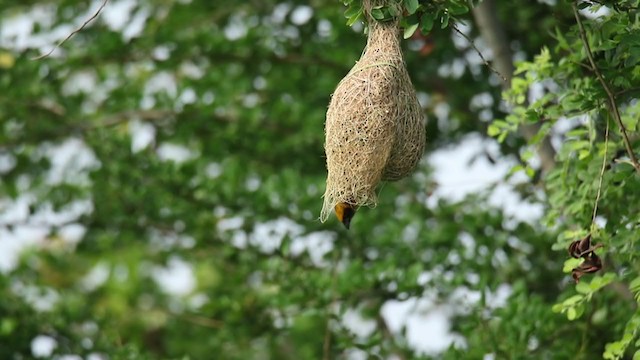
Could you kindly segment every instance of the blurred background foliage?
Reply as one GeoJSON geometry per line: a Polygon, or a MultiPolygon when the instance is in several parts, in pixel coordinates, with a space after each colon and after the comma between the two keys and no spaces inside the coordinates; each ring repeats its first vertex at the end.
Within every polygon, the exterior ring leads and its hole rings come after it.
{"type": "MultiPolygon", "coordinates": [[[[639,316],[634,314],[640,283],[637,278],[638,178],[625,155],[622,141],[581,41],[571,1],[419,1],[415,19],[436,23],[429,31],[425,25],[403,43],[407,65],[428,119],[427,153],[414,176],[383,187],[378,208],[359,210],[349,233],[335,220],[318,222],[325,177],[323,118],[332,90],[362,53],[365,40],[362,23],[347,26],[344,12],[359,2],[259,0],[236,2],[206,1],[110,0],[96,20],[47,58],[33,61],[94,14],[103,1],[50,0],[44,1],[2,0],[0,20],[0,242],[5,250],[21,246],[20,258],[3,266],[0,283],[0,358],[34,358],[34,338],[44,338],[55,344],[45,358],[72,354],[93,359],[317,359],[418,358],[473,359],[553,359],[632,358],[639,316]],[[546,215],[528,222],[488,203],[492,188],[455,200],[431,197],[439,187],[429,160],[432,153],[459,145],[470,136],[488,137],[487,132],[501,141],[497,158],[482,147],[472,150],[492,162],[508,161],[531,176],[514,187],[520,197],[544,207],[546,215]],[[500,56],[480,36],[476,6],[492,4],[520,75],[509,88],[485,65],[462,32],[476,43],[490,61],[500,56]],[[419,345],[433,335],[412,329],[385,309],[400,303],[420,305],[431,304],[421,311],[446,313],[454,343],[427,352],[419,345]],[[605,276],[583,277],[580,287],[574,286],[565,263],[567,244],[593,230],[595,242],[604,243],[605,276]],[[544,137],[555,137],[556,162],[551,170],[542,168],[535,152],[544,137]],[[598,222],[590,224],[602,157],[608,156],[598,222]],[[514,129],[537,123],[537,136],[522,137],[514,129]],[[604,131],[609,120],[611,137],[605,154],[604,131]],[[529,95],[542,92],[540,102],[529,95]]],[[[578,3],[598,63],[614,86],[633,145],[637,149],[638,1],[586,1],[578,3]]]]}

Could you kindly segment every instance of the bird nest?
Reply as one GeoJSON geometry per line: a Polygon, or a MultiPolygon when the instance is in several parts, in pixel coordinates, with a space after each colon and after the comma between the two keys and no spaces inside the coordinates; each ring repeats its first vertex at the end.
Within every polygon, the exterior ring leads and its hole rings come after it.
{"type": "Polygon", "coordinates": [[[425,141],[424,116],[406,68],[400,44],[400,29],[397,18],[383,23],[370,17],[371,9],[379,5],[399,6],[397,2],[390,0],[374,0],[363,3],[369,30],[367,44],[360,59],[345,77],[341,80],[331,98],[326,117],[325,132],[326,136],[325,147],[328,175],[321,220],[325,221],[337,203],[346,203],[357,207],[364,206],[375,207],[377,200],[376,188],[381,181],[395,181],[407,176],[414,170],[423,153],[425,141]]]}

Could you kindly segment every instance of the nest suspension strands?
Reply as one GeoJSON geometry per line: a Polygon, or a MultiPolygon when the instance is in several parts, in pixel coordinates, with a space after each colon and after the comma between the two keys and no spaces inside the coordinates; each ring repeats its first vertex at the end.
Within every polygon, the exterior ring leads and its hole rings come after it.
{"type": "Polygon", "coordinates": [[[397,6],[400,13],[399,2],[392,0],[364,1],[364,8],[369,30],[367,45],[360,59],[347,75],[341,80],[332,96],[326,116],[325,131],[325,146],[328,174],[320,220],[325,221],[333,210],[347,228],[357,208],[363,206],[375,207],[377,203],[376,188],[381,181],[395,181],[407,176],[414,170],[423,153],[425,140],[424,116],[406,68],[400,46],[400,30],[397,18],[382,23],[371,17],[370,12],[374,6],[397,6]]]}

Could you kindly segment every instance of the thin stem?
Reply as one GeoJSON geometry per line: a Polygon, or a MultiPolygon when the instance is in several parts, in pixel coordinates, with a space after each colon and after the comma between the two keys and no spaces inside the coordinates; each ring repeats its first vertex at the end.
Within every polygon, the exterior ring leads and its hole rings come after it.
{"type": "Polygon", "coordinates": [[[573,2],[572,5],[577,24],[578,24],[580,36],[590,64],[598,80],[604,89],[607,95],[610,109],[614,118],[619,126],[627,153],[636,171],[640,174],[640,166],[631,146],[626,129],[622,121],[618,106],[617,107],[615,96],[595,63],[592,52],[589,45],[586,33],[575,2],[573,2]]]}
{"type": "Polygon", "coordinates": [[[55,50],[61,46],[68,40],[75,35],[81,31],[92,21],[97,17],[104,8],[108,2],[108,0],[104,0],[103,2],[94,14],[88,19],[79,27],[73,31],[65,38],[59,42],[48,52],[32,59],[33,60],[39,60],[43,58],[47,57],[52,54],[55,50]]]}
{"type": "Polygon", "coordinates": [[[615,95],[616,97],[622,95],[632,92],[635,92],[640,91],[640,87],[633,87],[635,88],[624,89],[615,93],[615,95]]]}
{"type": "Polygon", "coordinates": [[[221,321],[201,316],[194,315],[188,314],[174,314],[179,318],[194,324],[214,329],[220,329],[225,324],[221,321]]]}
{"type": "Polygon", "coordinates": [[[508,86],[509,82],[506,77],[502,74],[488,62],[481,52],[477,47],[472,39],[471,39],[465,34],[453,23],[452,27],[458,34],[468,41],[471,46],[477,53],[485,65],[496,75],[508,86]]]}
{"type": "Polygon", "coordinates": [[[624,5],[618,5],[618,7],[615,3],[611,4],[607,4],[603,2],[596,0],[589,0],[585,2],[587,2],[591,5],[597,4],[608,8],[612,8],[617,11],[621,10],[625,11],[636,10],[640,9],[636,6],[624,5]]]}
{"type": "Polygon", "coordinates": [[[593,210],[591,229],[592,233],[595,229],[595,222],[597,214],[598,206],[600,200],[604,174],[606,169],[607,161],[608,150],[609,140],[609,120],[607,119],[606,123],[605,136],[605,140],[604,144],[605,146],[605,150],[603,156],[602,164],[600,172],[599,177],[597,192],[593,210]]]}

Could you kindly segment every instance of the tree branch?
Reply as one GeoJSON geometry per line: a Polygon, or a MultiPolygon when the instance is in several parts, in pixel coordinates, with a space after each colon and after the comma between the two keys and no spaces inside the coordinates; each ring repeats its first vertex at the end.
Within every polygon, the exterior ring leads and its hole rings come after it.
{"type": "Polygon", "coordinates": [[[615,96],[596,64],[589,44],[584,26],[582,22],[575,2],[572,2],[573,11],[579,30],[581,40],[591,67],[597,78],[607,95],[610,110],[619,127],[627,153],[636,171],[640,174],[640,166],[631,146],[626,129],[622,121],[618,106],[617,105],[615,96]]]}
{"type": "Polygon", "coordinates": [[[459,29],[454,23],[452,26],[453,30],[457,32],[461,36],[468,41],[471,46],[477,53],[485,65],[497,76],[502,79],[504,84],[508,85],[509,82],[506,77],[488,62],[480,50],[476,46],[474,41],[461,31],[459,29]]]}
{"type": "Polygon", "coordinates": [[[94,14],[88,19],[79,27],[73,31],[65,38],[59,42],[48,52],[32,59],[33,60],[39,60],[43,58],[47,57],[52,54],[55,50],[61,46],[68,40],[75,35],[81,31],[92,21],[97,17],[107,4],[109,0],[104,0],[103,2],[94,14]]]}
{"type": "Polygon", "coordinates": [[[172,315],[182,320],[198,325],[214,329],[221,329],[225,324],[221,321],[207,317],[197,315],[189,314],[179,314],[169,313],[172,315]]]}
{"type": "MultiPolygon", "coordinates": [[[[506,90],[510,88],[511,81],[514,71],[511,52],[506,34],[498,18],[494,0],[485,0],[472,10],[481,36],[486,40],[489,47],[493,50],[494,56],[493,62],[496,70],[504,76],[503,89],[506,90]]],[[[547,173],[555,167],[555,151],[548,137],[546,137],[541,142],[537,150],[541,162],[542,172],[547,173]]],[[[519,132],[525,139],[530,140],[537,134],[540,128],[539,124],[520,126],[519,132]]]]}
{"type": "Polygon", "coordinates": [[[493,62],[496,68],[503,76],[504,80],[503,87],[509,89],[514,69],[511,51],[509,47],[509,43],[502,25],[498,17],[494,0],[485,0],[472,10],[474,18],[477,24],[481,36],[487,43],[493,52],[493,62]]]}

